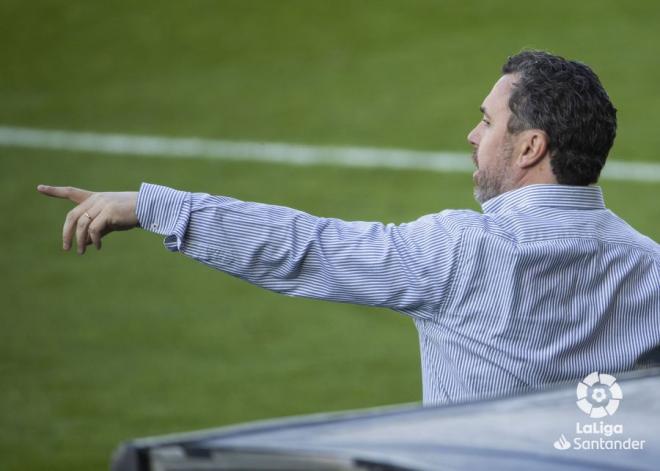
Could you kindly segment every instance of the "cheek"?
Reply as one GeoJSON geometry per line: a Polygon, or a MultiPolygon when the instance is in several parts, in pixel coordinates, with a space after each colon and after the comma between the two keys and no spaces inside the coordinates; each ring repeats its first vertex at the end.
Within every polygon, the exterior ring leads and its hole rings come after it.
{"type": "Polygon", "coordinates": [[[486,164],[492,157],[494,151],[494,147],[492,141],[486,132],[482,137],[478,150],[478,158],[480,166],[486,164]]]}
{"type": "Polygon", "coordinates": [[[501,133],[497,132],[499,130],[492,128],[488,128],[482,135],[482,139],[479,148],[479,156],[485,160],[483,161],[491,161],[496,158],[503,144],[503,141],[501,133]]]}

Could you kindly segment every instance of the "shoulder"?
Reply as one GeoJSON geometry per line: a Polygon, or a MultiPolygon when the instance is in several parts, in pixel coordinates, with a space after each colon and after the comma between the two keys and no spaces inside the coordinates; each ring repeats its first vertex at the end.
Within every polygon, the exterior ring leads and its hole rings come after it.
{"type": "Polygon", "coordinates": [[[412,222],[402,224],[397,227],[400,234],[416,241],[422,241],[426,244],[450,245],[459,244],[464,238],[480,238],[493,236],[509,240],[515,238],[492,216],[484,214],[471,210],[461,210],[449,209],[436,213],[425,215],[412,222]]]}
{"type": "Polygon", "coordinates": [[[482,228],[487,222],[487,216],[476,211],[465,209],[449,209],[427,216],[432,222],[443,226],[448,230],[455,232],[461,232],[468,228],[482,228]]]}
{"type": "Polygon", "coordinates": [[[430,233],[454,236],[459,236],[468,227],[478,227],[480,226],[483,215],[471,210],[445,210],[440,212],[425,215],[413,221],[401,224],[398,227],[402,232],[417,236],[430,233]]]}
{"type": "Polygon", "coordinates": [[[449,235],[459,237],[466,233],[491,233],[494,235],[507,235],[508,231],[497,218],[492,215],[481,213],[473,210],[465,209],[448,209],[440,212],[426,215],[412,222],[400,225],[400,227],[417,232],[426,230],[430,230],[443,232],[449,235]]]}

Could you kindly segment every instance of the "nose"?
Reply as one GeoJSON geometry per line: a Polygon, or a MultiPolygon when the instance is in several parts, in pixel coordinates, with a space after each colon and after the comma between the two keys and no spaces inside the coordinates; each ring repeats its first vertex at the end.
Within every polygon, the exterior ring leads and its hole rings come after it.
{"type": "Polygon", "coordinates": [[[467,136],[467,140],[471,145],[476,147],[478,144],[479,133],[478,135],[479,124],[475,128],[473,128],[467,136]]]}

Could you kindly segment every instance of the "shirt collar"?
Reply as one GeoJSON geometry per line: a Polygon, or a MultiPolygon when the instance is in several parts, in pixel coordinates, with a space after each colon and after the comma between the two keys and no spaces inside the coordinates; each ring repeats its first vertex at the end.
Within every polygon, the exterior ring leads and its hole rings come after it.
{"type": "Polygon", "coordinates": [[[482,204],[483,213],[501,213],[517,207],[551,207],[569,209],[605,209],[604,201],[601,188],[597,186],[577,186],[553,184],[536,184],[522,187],[502,194],[487,201],[482,204]]]}

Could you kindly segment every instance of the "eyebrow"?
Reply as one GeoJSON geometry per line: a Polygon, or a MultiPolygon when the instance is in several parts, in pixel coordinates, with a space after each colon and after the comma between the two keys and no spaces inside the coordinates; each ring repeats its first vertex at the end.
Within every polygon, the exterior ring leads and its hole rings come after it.
{"type": "Polygon", "coordinates": [[[484,106],[480,106],[480,110],[486,117],[490,119],[490,115],[487,112],[485,107],[484,106]]]}

